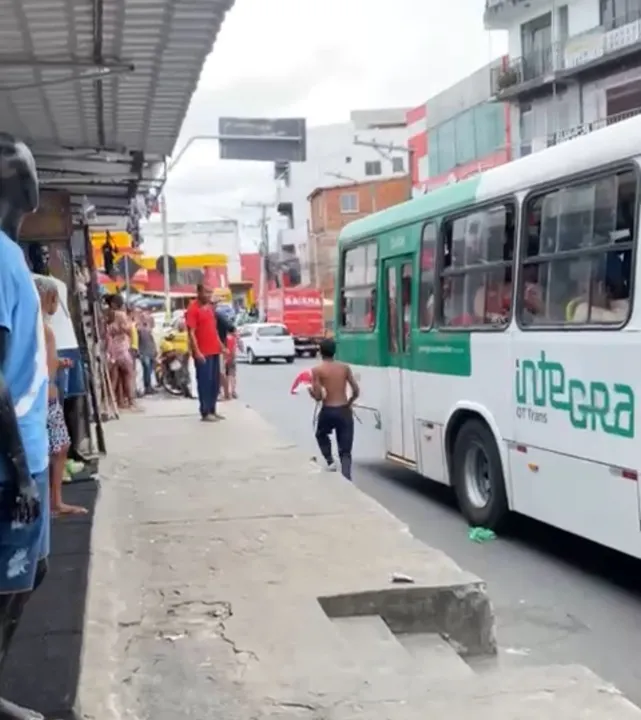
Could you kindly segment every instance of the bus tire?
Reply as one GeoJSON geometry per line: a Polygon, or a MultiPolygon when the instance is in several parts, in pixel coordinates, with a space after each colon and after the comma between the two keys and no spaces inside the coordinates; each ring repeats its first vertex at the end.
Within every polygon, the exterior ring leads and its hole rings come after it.
{"type": "Polygon", "coordinates": [[[485,423],[479,419],[470,419],[465,422],[458,432],[454,442],[452,461],[453,471],[453,484],[461,512],[471,526],[478,526],[498,531],[508,515],[508,506],[502,462],[493,434],[485,423]]]}

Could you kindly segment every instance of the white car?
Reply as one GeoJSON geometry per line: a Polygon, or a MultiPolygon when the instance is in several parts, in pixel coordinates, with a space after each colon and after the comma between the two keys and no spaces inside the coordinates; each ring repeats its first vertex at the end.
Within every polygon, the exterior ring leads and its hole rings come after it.
{"type": "Polygon", "coordinates": [[[293,338],[285,326],[277,323],[256,323],[241,326],[237,331],[238,339],[238,358],[254,364],[260,360],[269,361],[273,359],[282,359],[289,363],[293,363],[295,358],[295,348],[293,338]]]}

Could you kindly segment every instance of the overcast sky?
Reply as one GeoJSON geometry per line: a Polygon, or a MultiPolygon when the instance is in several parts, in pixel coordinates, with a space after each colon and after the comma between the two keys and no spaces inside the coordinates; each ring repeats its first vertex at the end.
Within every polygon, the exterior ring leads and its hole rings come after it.
{"type": "MultiPolygon", "coordinates": [[[[506,41],[502,33],[485,33],[482,21],[484,0],[287,0],[238,0],[228,15],[205,67],[176,147],[180,149],[190,136],[216,134],[218,116],[306,117],[310,126],[347,121],[351,109],[416,106],[505,51],[506,41]]],[[[191,147],[174,170],[167,185],[169,220],[207,219],[226,214],[238,217],[241,201],[273,201],[274,195],[271,166],[218,160],[218,143],[201,141],[191,147]]]]}

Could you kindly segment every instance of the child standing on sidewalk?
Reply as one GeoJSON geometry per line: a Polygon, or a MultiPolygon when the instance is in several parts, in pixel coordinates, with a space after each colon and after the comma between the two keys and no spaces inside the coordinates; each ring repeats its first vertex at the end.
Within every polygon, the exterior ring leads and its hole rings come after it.
{"type": "Polygon", "coordinates": [[[234,399],[238,398],[237,391],[237,377],[236,373],[237,369],[236,360],[238,342],[235,329],[228,332],[225,343],[227,350],[227,356],[225,364],[226,382],[226,390],[230,397],[234,399]]]}

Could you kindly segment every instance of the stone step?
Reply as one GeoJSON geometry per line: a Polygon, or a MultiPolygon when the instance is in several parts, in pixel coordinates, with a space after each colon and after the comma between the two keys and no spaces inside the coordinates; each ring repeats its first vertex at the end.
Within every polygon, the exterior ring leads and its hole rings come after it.
{"type": "Polygon", "coordinates": [[[428,688],[421,695],[401,696],[381,702],[383,697],[372,687],[368,698],[362,694],[356,702],[345,702],[332,709],[332,720],[424,720],[428,718],[445,718],[451,720],[537,720],[558,718],[564,720],[641,720],[641,710],[626,699],[613,687],[582,666],[548,666],[520,668],[507,671],[473,676],[465,681],[444,682],[428,688]]]}
{"type": "Polygon", "coordinates": [[[347,647],[349,653],[355,664],[370,678],[377,676],[405,675],[411,671],[411,659],[405,648],[401,645],[379,615],[355,617],[337,618],[332,620],[347,647]]]}
{"type": "Polygon", "coordinates": [[[449,643],[436,634],[424,633],[394,635],[380,616],[365,616],[334,619],[333,623],[344,643],[351,659],[367,681],[377,688],[379,693],[384,696],[393,689],[403,686],[408,697],[422,694],[427,690],[436,688],[443,682],[455,682],[474,675],[472,670],[449,643]]]}
{"type": "Polygon", "coordinates": [[[472,668],[462,659],[451,645],[437,634],[425,633],[412,633],[410,634],[400,634],[395,637],[409,654],[412,662],[412,674],[422,678],[427,685],[436,681],[470,677],[474,674],[472,668]]]}

